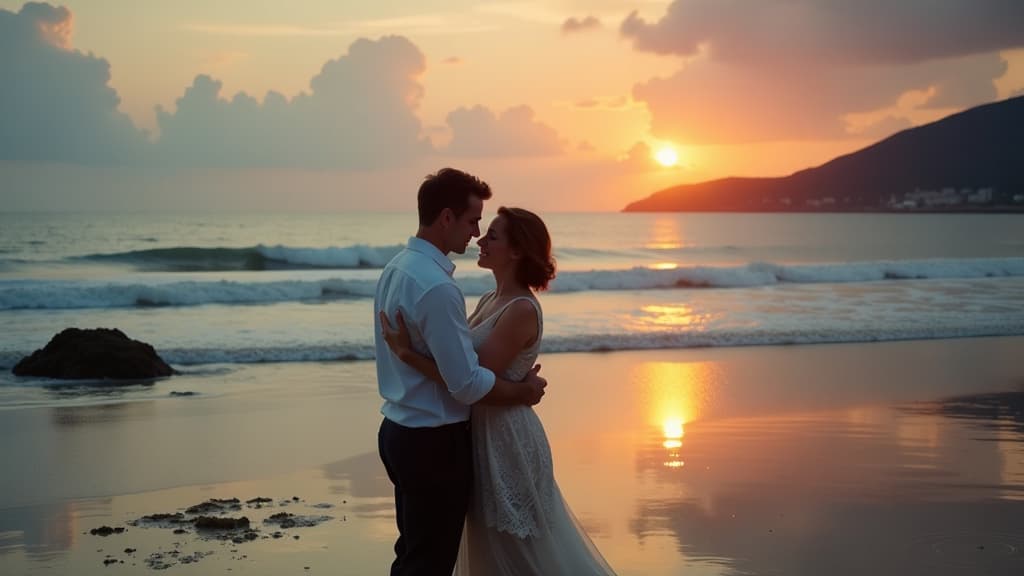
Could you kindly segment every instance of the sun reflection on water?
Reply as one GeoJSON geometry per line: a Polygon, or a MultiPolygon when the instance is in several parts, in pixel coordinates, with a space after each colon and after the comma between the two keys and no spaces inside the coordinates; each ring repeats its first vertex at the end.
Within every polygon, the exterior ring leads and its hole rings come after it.
{"type": "Polygon", "coordinates": [[[650,227],[651,233],[651,237],[649,241],[645,243],[644,247],[648,249],[657,250],[674,250],[685,247],[686,243],[679,227],[679,222],[677,218],[669,216],[657,218],[650,227]]]}
{"type": "Polygon", "coordinates": [[[666,328],[677,328],[698,329],[710,320],[709,314],[698,313],[692,306],[685,304],[660,304],[643,306],[641,310],[642,315],[634,328],[641,330],[653,330],[660,331],[666,328]]]}
{"type": "Polygon", "coordinates": [[[662,443],[663,447],[667,450],[667,458],[663,465],[669,468],[678,468],[682,467],[686,464],[681,458],[682,440],[685,434],[684,427],[684,421],[680,418],[674,417],[670,417],[663,422],[663,435],[664,439],[662,443]]]}
{"type": "Polygon", "coordinates": [[[685,464],[683,453],[687,425],[699,419],[706,410],[718,381],[719,375],[712,362],[647,362],[637,367],[638,380],[643,386],[648,419],[662,451],[660,461],[665,468],[682,468],[685,464]]]}

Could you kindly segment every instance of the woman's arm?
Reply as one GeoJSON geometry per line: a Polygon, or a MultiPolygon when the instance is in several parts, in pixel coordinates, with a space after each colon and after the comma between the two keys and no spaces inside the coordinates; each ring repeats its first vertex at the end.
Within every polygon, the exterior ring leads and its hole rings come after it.
{"type": "MultiPolygon", "coordinates": [[[[536,309],[532,303],[524,300],[518,300],[509,305],[498,319],[496,325],[478,351],[480,365],[492,370],[496,374],[503,374],[517,354],[536,340],[538,333],[538,321],[536,309]]],[[[400,311],[396,313],[397,327],[393,328],[385,315],[381,312],[381,321],[385,340],[394,353],[404,362],[435,382],[444,383],[434,360],[417,353],[411,346],[408,330],[400,311]]]]}
{"type": "Polygon", "coordinates": [[[428,378],[443,385],[444,381],[434,360],[418,353],[412,348],[408,329],[400,309],[395,313],[397,327],[392,327],[385,313],[381,311],[379,316],[382,327],[383,336],[388,346],[401,361],[409,365],[428,378]]]}

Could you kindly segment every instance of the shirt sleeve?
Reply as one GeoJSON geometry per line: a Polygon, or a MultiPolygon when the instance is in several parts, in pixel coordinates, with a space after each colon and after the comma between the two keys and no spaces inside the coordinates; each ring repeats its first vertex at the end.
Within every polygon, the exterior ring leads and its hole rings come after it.
{"type": "Polygon", "coordinates": [[[473,347],[467,322],[464,296],[454,284],[440,284],[430,289],[425,293],[409,316],[415,318],[425,343],[439,370],[451,395],[460,403],[470,405],[478,401],[491,391],[495,383],[495,376],[493,372],[479,365],[478,357],[473,347]]]}

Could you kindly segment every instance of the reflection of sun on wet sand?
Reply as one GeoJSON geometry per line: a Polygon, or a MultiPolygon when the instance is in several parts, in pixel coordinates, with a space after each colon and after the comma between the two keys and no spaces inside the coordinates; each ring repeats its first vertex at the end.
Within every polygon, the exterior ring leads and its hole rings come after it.
{"type": "Polygon", "coordinates": [[[661,443],[667,452],[667,456],[664,466],[671,468],[682,467],[686,463],[681,459],[680,452],[683,444],[682,440],[684,435],[683,421],[680,419],[673,418],[665,421],[663,428],[664,441],[661,443]]]}
{"type": "MultiPolygon", "coordinates": [[[[538,410],[551,443],[559,488],[600,550],[621,575],[773,573],[848,576],[864,574],[1018,574],[1024,542],[1024,423],[1019,408],[1020,367],[1014,360],[1024,338],[853,345],[567,354],[543,356],[543,372],[551,384],[538,410]]],[[[197,394],[107,405],[59,406],[0,411],[0,451],[18,474],[0,474],[0,574],[149,574],[159,561],[179,570],[254,574],[312,573],[361,574],[386,572],[395,535],[392,494],[375,449],[379,405],[371,362],[247,366],[214,379],[175,379],[173,388],[194,390],[197,394]],[[203,516],[247,519],[248,524],[219,532],[198,529],[190,520],[203,516]],[[154,526],[138,520],[157,514],[181,514],[181,523],[154,526]],[[126,528],[103,538],[89,531],[103,526],[126,528]],[[239,500],[217,512],[207,502],[239,500]]]]}

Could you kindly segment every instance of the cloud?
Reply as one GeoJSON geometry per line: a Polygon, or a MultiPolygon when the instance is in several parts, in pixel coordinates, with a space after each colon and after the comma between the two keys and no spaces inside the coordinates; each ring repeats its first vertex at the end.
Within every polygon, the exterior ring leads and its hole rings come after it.
{"type": "Polygon", "coordinates": [[[360,39],[351,45],[347,54],[326,63],[318,75],[311,79],[309,93],[301,93],[290,100],[280,93],[268,92],[261,102],[242,92],[228,99],[221,96],[221,82],[201,74],[177,101],[174,112],[157,110],[160,138],[156,145],[159,160],[176,165],[235,167],[268,166],[327,169],[372,169],[398,165],[430,150],[429,143],[420,136],[421,125],[415,111],[424,93],[418,79],[425,70],[425,58],[416,46],[403,37],[391,36],[375,41],[360,39]]]}
{"type": "Polygon", "coordinates": [[[73,18],[69,10],[41,3],[26,3],[17,14],[0,8],[0,160],[66,162],[98,165],[131,163],[136,160],[146,144],[145,134],[135,128],[128,116],[118,111],[120,99],[110,85],[109,63],[105,60],[72,49],[73,18]]]}
{"type": "MultiPolygon", "coordinates": [[[[879,117],[909,91],[933,91],[933,97],[917,108],[947,110],[973,106],[998,97],[993,80],[1003,75],[1008,67],[997,50],[1024,44],[1024,28],[1013,23],[1024,21],[1024,3],[1006,0],[949,0],[939,3],[929,0],[838,2],[823,0],[793,0],[784,3],[729,0],[675,0],[661,19],[651,24],[632,13],[619,28],[638,50],[685,57],[680,69],[671,76],[651,79],[634,86],[633,98],[649,106],[652,132],[661,138],[703,144],[726,144],[781,140],[845,138],[850,135],[843,117],[874,112],[879,117]]],[[[900,126],[899,116],[881,126],[900,126]]]]}
{"type": "Polygon", "coordinates": [[[619,110],[625,110],[637,107],[637,104],[631,101],[629,97],[624,96],[606,98],[590,97],[584,98],[568,104],[569,107],[579,110],[608,110],[612,111],[619,110]]]}
{"type": "Polygon", "coordinates": [[[599,19],[593,16],[586,16],[585,18],[579,19],[572,17],[569,18],[562,23],[561,30],[563,34],[569,34],[597,29],[601,28],[601,23],[599,19]]]}
{"type": "MultiPolygon", "coordinates": [[[[424,91],[420,79],[426,69],[426,58],[414,43],[400,36],[356,40],[341,57],[326,62],[305,91],[291,97],[272,90],[260,98],[244,92],[225,94],[222,82],[210,74],[199,74],[169,109],[157,107],[158,134],[152,143],[118,110],[119,98],[109,85],[110,69],[108,61],[71,49],[72,15],[68,9],[29,3],[18,14],[0,10],[0,80],[0,114],[0,161],[27,161],[162,168],[238,169],[271,168],[306,170],[383,170],[438,157],[429,137],[439,132],[431,127],[424,128],[417,113],[424,91]]],[[[482,107],[454,110],[441,130],[453,136],[446,151],[463,157],[548,156],[560,154],[563,145],[554,129],[534,119],[533,110],[525,106],[508,109],[499,116],[482,107]]],[[[206,64],[227,66],[245,53],[225,52],[206,64]]]]}
{"type": "Polygon", "coordinates": [[[560,154],[562,150],[562,144],[556,131],[549,126],[535,120],[533,110],[526,106],[511,107],[498,115],[482,105],[471,108],[460,107],[447,115],[447,122],[452,131],[452,139],[445,151],[449,154],[457,156],[548,156],[560,154]]]}
{"type": "Polygon", "coordinates": [[[868,137],[876,139],[880,139],[891,135],[895,133],[912,127],[913,123],[907,118],[889,114],[865,125],[847,128],[849,132],[860,137],[868,137]]]}
{"type": "Polygon", "coordinates": [[[442,60],[442,63],[449,65],[460,65],[464,63],[464,60],[461,58],[456,56],[452,56],[446,58],[442,60]]]}
{"type": "Polygon", "coordinates": [[[624,154],[617,160],[617,164],[621,169],[631,172],[639,172],[649,170],[653,167],[653,154],[652,150],[648,144],[639,140],[624,154]]]}
{"type": "Polygon", "coordinates": [[[863,0],[856,2],[829,0],[790,0],[786,2],[750,2],[746,0],[674,0],[660,21],[648,23],[634,12],[625,19],[620,28],[621,33],[632,40],[638,50],[686,56],[696,55],[705,44],[714,60],[744,66],[774,65],[799,66],[825,62],[835,65],[892,65],[971,55],[1024,45],[1024,3],[1017,0],[911,0],[863,0]]]}
{"type": "Polygon", "coordinates": [[[652,131],[659,137],[680,142],[711,144],[724,144],[779,140],[843,138],[848,135],[843,117],[853,113],[864,113],[892,107],[906,92],[935,89],[933,98],[920,106],[961,108],[993,100],[997,96],[991,75],[986,82],[979,79],[1002,68],[1000,57],[994,53],[947,60],[937,60],[906,66],[803,70],[771,67],[739,69],[702,59],[691,62],[668,78],[656,78],[634,86],[633,99],[646,103],[650,111],[652,131]]]}

